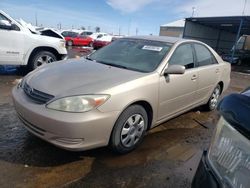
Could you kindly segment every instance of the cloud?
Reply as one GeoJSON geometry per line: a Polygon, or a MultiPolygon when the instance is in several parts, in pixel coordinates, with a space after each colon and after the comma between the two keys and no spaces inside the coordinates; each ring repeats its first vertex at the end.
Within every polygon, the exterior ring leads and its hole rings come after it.
{"type": "MultiPolygon", "coordinates": [[[[229,16],[242,15],[243,8],[244,6],[245,0],[191,0],[187,1],[181,0],[173,1],[175,0],[106,0],[106,3],[114,9],[122,12],[123,13],[132,13],[143,9],[145,6],[152,5],[152,7],[162,7],[162,12],[163,10],[171,12],[175,12],[177,16],[175,17],[188,17],[192,15],[192,7],[195,7],[196,11],[195,12],[195,16],[229,16]]],[[[247,1],[245,11],[245,15],[250,15],[250,1],[247,1]]]]}
{"type": "MultiPolygon", "coordinates": [[[[210,16],[231,16],[242,15],[242,13],[244,5],[245,0],[201,0],[193,0],[193,1],[186,3],[183,4],[176,8],[176,12],[181,13],[187,16],[191,16],[192,14],[192,7],[195,7],[196,11],[195,12],[195,16],[203,17],[210,16]]],[[[248,1],[246,5],[245,11],[245,15],[250,15],[250,2],[248,1]]]]}
{"type": "Polygon", "coordinates": [[[107,0],[107,4],[111,6],[113,9],[118,10],[124,13],[131,13],[137,11],[141,9],[147,5],[148,5],[154,2],[156,2],[159,0],[107,0]]]}

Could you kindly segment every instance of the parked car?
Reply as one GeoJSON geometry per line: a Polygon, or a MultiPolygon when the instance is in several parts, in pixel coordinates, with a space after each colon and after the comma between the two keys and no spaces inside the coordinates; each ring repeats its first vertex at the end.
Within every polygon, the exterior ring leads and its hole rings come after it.
{"type": "Polygon", "coordinates": [[[234,46],[232,50],[235,48],[235,57],[238,58],[238,64],[242,64],[240,63],[244,61],[244,62],[249,61],[250,57],[250,35],[242,35],[237,42],[235,46],[234,46]]]}
{"type": "Polygon", "coordinates": [[[104,36],[108,36],[110,34],[104,33],[98,32],[100,33],[94,33],[89,36],[94,40],[98,38],[100,38],[104,36]]]}
{"type": "Polygon", "coordinates": [[[75,45],[76,46],[91,46],[92,48],[93,43],[93,39],[91,37],[84,35],[79,35],[78,33],[70,31],[66,31],[62,32],[62,34],[64,37],[66,41],[66,44],[69,46],[75,45]]]}
{"type": "Polygon", "coordinates": [[[109,35],[105,36],[103,36],[98,38],[94,40],[93,44],[93,48],[96,50],[105,46],[111,43],[112,41],[112,39],[113,37],[109,35]]]}
{"type": "Polygon", "coordinates": [[[136,148],[142,141],[146,131],[197,106],[204,105],[211,111],[216,108],[220,94],[229,86],[231,65],[223,61],[212,48],[203,43],[193,40],[187,40],[179,38],[147,36],[123,38],[116,40],[109,45],[96,51],[84,59],[69,60],[62,63],[55,63],[42,67],[28,75],[13,89],[12,93],[16,110],[26,129],[35,135],[59,147],[71,150],[85,150],[109,145],[115,152],[126,153],[136,148]]]}
{"type": "Polygon", "coordinates": [[[216,128],[215,134],[213,138],[208,152],[204,151],[202,159],[199,164],[197,171],[192,183],[192,188],[222,188],[226,187],[235,188],[246,188],[250,186],[250,115],[250,88],[241,94],[232,94],[224,98],[219,104],[218,109],[221,116],[216,128]]]}
{"type": "Polygon", "coordinates": [[[236,44],[236,45],[233,46],[231,50],[231,53],[227,54],[222,54],[222,58],[225,60],[229,61],[234,64],[239,64],[239,65],[243,63],[249,64],[250,56],[250,35],[242,35],[238,40],[236,44]],[[233,60],[232,58],[232,54],[233,50],[235,50],[233,60]]]}
{"type": "Polygon", "coordinates": [[[0,65],[17,65],[28,66],[29,70],[33,70],[39,66],[45,64],[50,63],[54,61],[65,59],[67,56],[67,51],[65,47],[65,41],[61,35],[50,29],[43,32],[41,31],[39,32],[34,29],[31,25],[27,24],[23,21],[18,21],[12,18],[8,15],[2,11],[0,11],[0,65]]]}

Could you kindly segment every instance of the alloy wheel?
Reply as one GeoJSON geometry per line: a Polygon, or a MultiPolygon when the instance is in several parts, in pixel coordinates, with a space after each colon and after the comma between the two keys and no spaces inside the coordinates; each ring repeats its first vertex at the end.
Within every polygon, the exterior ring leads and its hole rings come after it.
{"type": "Polygon", "coordinates": [[[51,63],[55,61],[56,60],[52,57],[48,55],[42,55],[38,58],[37,59],[34,65],[35,67],[35,68],[45,64],[51,63]]]}

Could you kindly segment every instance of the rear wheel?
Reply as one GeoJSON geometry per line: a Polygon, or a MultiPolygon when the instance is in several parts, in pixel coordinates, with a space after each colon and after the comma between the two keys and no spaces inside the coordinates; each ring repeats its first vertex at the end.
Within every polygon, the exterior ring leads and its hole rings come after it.
{"type": "Polygon", "coordinates": [[[221,92],[221,88],[219,84],[218,84],[214,90],[211,96],[210,97],[209,101],[208,102],[205,106],[207,110],[211,111],[215,109],[216,109],[217,105],[218,105],[219,99],[221,92]]]}
{"type": "Polygon", "coordinates": [[[51,63],[57,60],[56,56],[52,53],[48,51],[40,51],[33,55],[32,56],[30,59],[28,66],[29,66],[29,70],[33,70],[40,66],[41,66],[45,64],[51,63]]]}
{"type": "Polygon", "coordinates": [[[70,46],[74,45],[73,44],[73,41],[67,41],[67,45],[70,46]]]}
{"type": "Polygon", "coordinates": [[[90,42],[88,46],[91,47],[93,47],[93,42],[90,42]]]}
{"type": "Polygon", "coordinates": [[[145,110],[142,106],[138,105],[133,105],[129,107],[128,107],[119,117],[116,123],[115,124],[111,137],[110,141],[110,145],[113,150],[114,151],[122,154],[127,153],[131,151],[137,147],[142,141],[148,126],[148,119],[147,114],[145,110]]]}

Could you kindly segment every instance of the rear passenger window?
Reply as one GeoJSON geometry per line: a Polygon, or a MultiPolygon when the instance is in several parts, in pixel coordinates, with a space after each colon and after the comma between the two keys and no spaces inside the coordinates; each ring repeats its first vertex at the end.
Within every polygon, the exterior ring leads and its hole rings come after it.
{"type": "Polygon", "coordinates": [[[218,63],[217,62],[215,58],[211,52],[204,46],[200,44],[194,44],[194,48],[196,53],[197,61],[198,65],[200,66],[204,66],[214,64],[218,63]]]}
{"type": "Polygon", "coordinates": [[[184,44],[178,47],[177,48],[173,54],[169,62],[169,64],[174,65],[181,65],[185,66],[186,69],[193,68],[194,68],[194,62],[192,46],[189,44],[184,44]]]}

